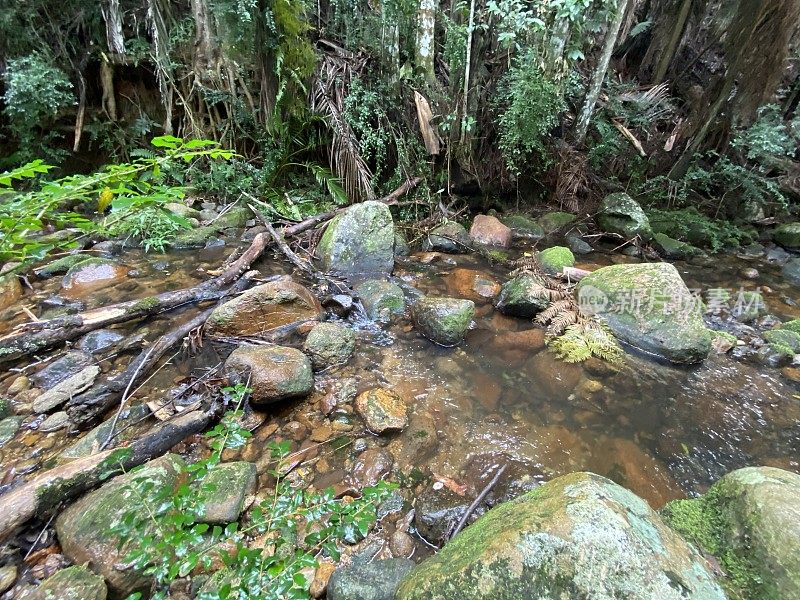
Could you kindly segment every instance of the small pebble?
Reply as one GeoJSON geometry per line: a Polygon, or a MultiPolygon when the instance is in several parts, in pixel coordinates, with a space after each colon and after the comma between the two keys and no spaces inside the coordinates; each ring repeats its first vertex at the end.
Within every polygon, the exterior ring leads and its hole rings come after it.
{"type": "Polygon", "coordinates": [[[415,546],[413,539],[408,533],[401,531],[395,531],[390,540],[390,549],[394,557],[399,558],[408,558],[414,554],[415,546]]]}
{"type": "Polygon", "coordinates": [[[23,375],[15,378],[11,385],[8,389],[8,395],[15,396],[20,393],[29,389],[30,387],[30,382],[27,376],[23,375]]]}

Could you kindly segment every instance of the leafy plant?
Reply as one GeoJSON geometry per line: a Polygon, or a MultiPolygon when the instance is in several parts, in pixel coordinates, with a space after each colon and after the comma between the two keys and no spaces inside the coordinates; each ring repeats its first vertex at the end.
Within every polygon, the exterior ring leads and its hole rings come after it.
{"type": "Polygon", "coordinates": [[[111,227],[111,232],[115,235],[124,236],[140,240],[146,253],[152,250],[164,253],[179,232],[190,227],[190,223],[186,219],[161,208],[157,206],[150,206],[133,210],[124,218],[111,227]]]}
{"type": "MultiPolygon", "coordinates": [[[[311,492],[295,489],[285,480],[289,443],[271,444],[275,467],[270,473],[276,478],[274,493],[250,511],[246,524],[233,523],[212,527],[202,522],[203,501],[214,489],[205,480],[220,463],[225,448],[242,448],[251,434],[240,425],[241,407],[248,390],[242,384],[224,390],[236,405],[208,435],[212,451],[209,456],[182,468],[173,487],[159,486],[149,478],[134,479],[130,492],[137,500],[136,507],[123,514],[113,528],[121,547],[130,548],[125,560],[136,570],[154,578],[153,600],[168,598],[169,584],[198,570],[208,572],[217,558],[225,565],[198,597],[202,600],[234,598],[268,600],[310,598],[307,571],[316,567],[318,558],[324,556],[339,560],[341,543],[356,543],[365,536],[377,518],[376,507],[396,486],[384,482],[363,490],[360,498],[335,498],[332,490],[311,492]]],[[[141,598],[138,593],[128,599],[141,598]]]]}

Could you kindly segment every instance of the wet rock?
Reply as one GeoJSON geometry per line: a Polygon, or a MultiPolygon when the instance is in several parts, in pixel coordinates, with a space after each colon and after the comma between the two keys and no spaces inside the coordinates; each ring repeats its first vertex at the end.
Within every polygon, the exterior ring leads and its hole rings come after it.
{"type": "Polygon", "coordinates": [[[405,310],[405,298],[402,289],[395,284],[384,280],[370,279],[356,286],[354,290],[356,294],[361,300],[367,315],[370,319],[380,322],[389,322],[394,315],[402,314],[405,310]]]}
{"type": "Polygon", "coordinates": [[[356,562],[335,570],[329,581],[327,595],[328,600],[393,600],[401,580],[410,572],[414,565],[412,561],[402,558],[394,558],[383,560],[356,562]]]}
{"type": "Polygon", "coordinates": [[[24,420],[24,416],[11,416],[0,420],[0,447],[11,440],[19,429],[24,420]]]}
{"type": "Polygon", "coordinates": [[[471,241],[469,235],[464,227],[460,224],[454,221],[448,221],[432,229],[424,239],[422,246],[424,251],[429,252],[440,252],[457,254],[466,252],[471,246],[471,241]]]}
{"type": "Polygon", "coordinates": [[[123,335],[115,331],[107,329],[99,329],[91,332],[79,339],[76,345],[78,349],[91,354],[101,353],[112,348],[126,338],[123,335]]]}
{"type": "Polygon", "coordinates": [[[249,220],[253,219],[253,214],[251,210],[244,206],[234,206],[232,207],[226,207],[222,212],[218,219],[212,224],[219,229],[241,229],[247,226],[249,220]]]}
{"type": "Polygon", "coordinates": [[[34,387],[47,390],[68,378],[80,372],[86,368],[94,364],[94,360],[91,355],[80,351],[71,351],[48,365],[39,371],[30,376],[30,382],[34,387]]]}
{"type": "Polygon", "coordinates": [[[631,345],[663,357],[675,363],[694,363],[704,360],[710,351],[712,335],[703,322],[702,305],[693,297],[673,265],[667,263],[649,264],[615,265],[598,269],[583,279],[577,286],[578,301],[583,310],[603,317],[619,339],[631,345]]]}
{"type": "Polygon", "coordinates": [[[309,593],[312,598],[322,598],[326,593],[328,584],[331,576],[335,570],[336,566],[333,562],[327,561],[321,561],[315,571],[313,580],[309,588],[309,593]]]}
{"type": "Polygon", "coordinates": [[[172,213],[180,217],[187,219],[192,218],[200,220],[200,211],[182,203],[176,202],[172,202],[170,203],[166,203],[163,208],[172,213]]]}
{"type": "Polygon", "coordinates": [[[39,585],[30,597],[30,600],[53,600],[58,599],[81,600],[107,600],[107,589],[103,577],[94,574],[84,566],[76,565],[59,571],[39,585]]]}
{"type": "Polygon", "coordinates": [[[231,382],[245,383],[249,380],[249,387],[253,390],[251,398],[254,403],[269,403],[292,398],[306,396],[312,391],[314,383],[311,363],[308,357],[297,349],[279,346],[241,346],[230,355],[225,364],[225,373],[231,382]]]}
{"type": "Polygon", "coordinates": [[[590,253],[594,250],[591,245],[578,235],[574,234],[566,235],[566,241],[569,248],[574,254],[584,255],[590,253]]]}
{"type": "MultiPolygon", "coordinates": [[[[70,460],[88,456],[98,451],[100,447],[106,440],[111,433],[114,422],[114,416],[94,428],[61,453],[60,459],[70,460]]],[[[121,412],[114,431],[122,433],[115,436],[109,447],[113,447],[120,442],[128,439],[134,434],[135,430],[132,426],[145,418],[150,414],[149,408],[144,404],[136,404],[125,409],[121,412]]]]}
{"type": "Polygon", "coordinates": [[[393,459],[390,453],[381,448],[371,448],[358,455],[354,461],[353,465],[349,478],[349,482],[357,489],[374,486],[380,481],[386,478],[391,471],[393,464],[393,459]]]}
{"type": "Polygon", "coordinates": [[[353,205],[335,217],[328,225],[317,247],[316,253],[324,270],[344,275],[390,273],[394,265],[394,254],[395,232],[394,223],[388,205],[378,201],[367,201],[353,205]]]}
{"type": "Polygon", "coordinates": [[[13,380],[7,391],[10,396],[15,396],[20,393],[29,389],[30,387],[30,382],[28,377],[24,375],[20,375],[13,380]]]}
{"type": "Polygon", "coordinates": [[[381,388],[375,388],[358,394],[355,403],[355,408],[360,417],[364,420],[369,430],[378,435],[386,432],[402,430],[407,424],[408,420],[406,403],[400,396],[388,390],[381,388]]]}
{"type": "Polygon", "coordinates": [[[457,268],[446,275],[445,279],[450,293],[458,297],[484,303],[493,299],[499,294],[501,287],[499,283],[491,276],[481,271],[462,268],[457,268]]]}
{"type": "Polygon", "coordinates": [[[119,283],[125,279],[130,269],[112,260],[101,258],[88,258],[72,266],[67,272],[62,281],[62,294],[69,297],[78,297],[103,288],[119,283]]]}
{"type": "Polygon", "coordinates": [[[453,346],[462,341],[474,315],[476,305],[470,300],[429,296],[420,299],[411,307],[415,325],[423,335],[435,343],[445,346],[453,346]]]}
{"type": "Polygon", "coordinates": [[[512,600],[531,597],[554,598],[628,598],[634,600],[705,600],[726,598],[703,558],[666,525],[643,500],[605,478],[587,473],[574,473],[553,480],[511,502],[499,505],[463,531],[435,555],[414,568],[404,579],[396,595],[396,600],[424,599],[429,600],[461,599],[512,600]]]}
{"type": "Polygon", "coordinates": [[[330,366],[342,364],[348,361],[354,352],[356,340],[355,334],[352,329],[339,324],[326,322],[315,325],[306,338],[303,349],[310,356],[314,369],[324,369],[330,366]]]}
{"type": "MultiPolygon", "coordinates": [[[[171,453],[149,463],[141,470],[116,477],[95,491],[84,496],[61,512],[56,519],[55,529],[64,554],[76,564],[87,564],[92,571],[104,577],[113,593],[120,598],[137,591],[146,592],[150,585],[150,578],[133,569],[120,570],[115,567],[123,561],[130,548],[127,544],[119,549],[117,538],[110,532],[114,523],[129,511],[146,511],[137,497],[131,490],[136,481],[151,480],[156,487],[175,485],[179,469],[183,463],[181,458],[171,453]]],[[[143,513],[143,522],[148,522],[143,513]]]]}
{"type": "Polygon", "coordinates": [[[484,215],[477,215],[474,219],[469,234],[471,240],[477,243],[489,246],[495,246],[503,248],[507,248],[511,245],[512,237],[512,230],[495,217],[484,215]]]}
{"type": "Polygon", "coordinates": [[[439,446],[438,434],[435,421],[429,412],[421,411],[412,413],[408,426],[400,437],[390,443],[389,449],[401,464],[418,464],[424,458],[432,453],[439,446]]]}
{"type": "Polygon", "coordinates": [[[657,251],[662,257],[673,260],[684,260],[699,253],[699,250],[693,246],[684,242],[674,239],[663,233],[656,233],[653,237],[653,245],[657,251]]]}
{"type": "Polygon", "coordinates": [[[800,354],[800,336],[797,332],[786,329],[769,330],[763,334],[764,340],[768,343],[771,351],[785,356],[790,363],[795,354],[800,354]]]}
{"type": "Polygon", "coordinates": [[[800,258],[793,258],[784,265],[782,269],[782,275],[789,283],[800,288],[800,258]]]}
{"type": "Polygon", "coordinates": [[[405,235],[401,231],[395,230],[394,253],[394,257],[407,257],[410,253],[410,247],[407,240],[405,235]]]}
{"type": "Polygon", "coordinates": [[[549,306],[549,301],[541,296],[541,280],[533,274],[524,273],[515,277],[503,285],[499,296],[496,302],[496,308],[506,314],[523,318],[532,318],[549,306]]]}
{"type": "Polygon", "coordinates": [[[215,308],[206,323],[206,332],[211,335],[249,336],[298,321],[309,320],[319,320],[322,316],[322,307],[310,290],[288,278],[285,278],[254,287],[236,298],[215,308]]]}
{"type": "Polygon", "coordinates": [[[516,459],[497,452],[491,452],[474,456],[462,467],[460,480],[468,482],[472,489],[472,496],[476,497],[493,479],[499,468],[505,467],[504,471],[487,495],[483,503],[489,507],[512,500],[536,488],[543,483],[546,478],[544,474],[535,464],[516,459]]]}
{"type": "Polygon", "coordinates": [[[743,278],[753,280],[758,279],[760,275],[758,270],[754,268],[744,268],[739,271],[739,275],[743,278]]]}
{"type": "MultiPolygon", "coordinates": [[[[440,545],[447,541],[471,503],[473,499],[461,496],[441,484],[437,483],[432,486],[427,487],[417,499],[415,506],[414,524],[419,534],[430,543],[440,545]]],[[[470,517],[473,523],[479,516],[477,512],[470,517]]]]}
{"type": "Polygon", "coordinates": [[[7,565],[0,568],[0,594],[2,594],[12,587],[17,577],[17,567],[14,565],[7,565]]]}
{"type": "Polygon", "coordinates": [[[731,597],[754,598],[800,598],[800,475],[772,467],[748,467],[731,472],[714,484],[703,497],[690,500],[679,500],[668,505],[663,511],[666,520],[689,540],[720,559],[723,569],[738,576],[729,584],[735,588],[731,597]],[[745,585],[736,589],[737,584],[745,585]]]}
{"type": "Polygon", "coordinates": [[[510,228],[515,236],[536,239],[541,238],[545,236],[545,232],[542,226],[532,219],[523,215],[504,215],[499,218],[504,224],[510,228]]]}
{"type": "Polygon", "coordinates": [[[738,320],[744,323],[750,323],[766,313],[766,306],[761,292],[744,290],[738,293],[734,301],[731,310],[731,314],[738,320]]]}
{"type": "Polygon", "coordinates": [[[648,218],[639,204],[623,191],[606,196],[601,205],[597,217],[597,221],[600,227],[606,232],[620,235],[627,240],[638,236],[645,240],[651,239],[653,235],[648,218]]]}
{"type": "Polygon", "coordinates": [[[215,467],[202,482],[202,486],[213,486],[213,491],[201,491],[203,499],[201,521],[206,523],[219,524],[226,524],[237,520],[244,509],[245,499],[255,491],[256,479],[256,467],[254,463],[240,461],[236,462],[223,463],[215,467]]]}
{"type": "Polygon", "coordinates": [[[576,364],[562,362],[551,352],[539,352],[526,362],[522,370],[529,378],[534,388],[540,390],[547,398],[555,400],[564,400],[571,394],[580,381],[582,374],[582,368],[576,364]]]}
{"type": "Polygon", "coordinates": [[[11,306],[19,300],[23,294],[23,289],[16,275],[11,274],[9,275],[0,276],[0,310],[3,310],[11,306]]]}
{"type": "Polygon", "coordinates": [[[100,372],[100,367],[96,365],[92,365],[85,368],[77,374],[71,376],[57,384],[45,392],[33,401],[33,410],[37,413],[45,413],[61,405],[71,398],[91,387],[100,372]]]}
{"type": "Polygon", "coordinates": [[[415,544],[413,539],[407,532],[397,530],[393,533],[390,539],[390,550],[393,556],[400,558],[409,558],[414,554],[415,548],[415,544]]]}
{"type": "Polygon", "coordinates": [[[546,249],[538,253],[538,258],[541,265],[545,272],[551,275],[557,275],[561,273],[564,267],[574,267],[575,263],[575,258],[572,252],[569,248],[561,246],[555,246],[546,249]]]}
{"type": "Polygon", "coordinates": [[[789,261],[792,257],[792,254],[780,247],[776,246],[769,249],[766,254],[765,259],[766,257],[767,262],[774,264],[782,265],[789,261]]]}
{"type": "Polygon", "coordinates": [[[41,267],[33,269],[37,277],[44,279],[57,275],[67,273],[71,267],[78,263],[85,261],[88,258],[86,254],[77,253],[79,254],[71,254],[52,261],[41,267]]]}
{"type": "Polygon", "coordinates": [[[796,222],[792,223],[787,223],[780,226],[773,231],[773,238],[776,243],[787,249],[794,250],[800,249],[800,222],[796,222]]]}
{"type": "Polygon", "coordinates": [[[203,226],[187,229],[179,232],[173,241],[172,246],[177,249],[202,248],[211,240],[217,236],[217,228],[212,226],[203,226]]]}
{"type": "Polygon", "coordinates": [[[577,219],[575,214],[563,212],[550,212],[539,217],[538,222],[546,235],[550,235],[565,229],[577,219]]]}
{"type": "Polygon", "coordinates": [[[43,433],[47,433],[59,430],[69,426],[70,422],[67,413],[63,411],[59,411],[49,416],[39,425],[38,430],[43,433]]]}

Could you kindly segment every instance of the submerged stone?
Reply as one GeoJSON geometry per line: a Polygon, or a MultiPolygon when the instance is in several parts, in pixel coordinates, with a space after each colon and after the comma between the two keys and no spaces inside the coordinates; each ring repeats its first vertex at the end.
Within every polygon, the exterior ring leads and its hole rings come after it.
{"type": "Polygon", "coordinates": [[[113,347],[125,339],[123,335],[115,331],[107,329],[101,329],[90,332],[79,339],[76,345],[78,349],[91,354],[101,353],[113,347]]]}
{"type": "Polygon", "coordinates": [[[313,366],[317,369],[322,369],[347,362],[354,352],[356,340],[355,334],[351,328],[335,323],[326,322],[315,325],[306,338],[303,349],[310,356],[313,366]]]}
{"type": "Polygon", "coordinates": [[[308,395],[313,390],[314,382],[311,362],[307,356],[295,348],[279,346],[240,346],[229,357],[225,363],[225,373],[231,383],[247,384],[252,390],[251,400],[255,403],[269,403],[308,395]]]}
{"type": "Polygon", "coordinates": [[[677,363],[695,363],[705,359],[711,348],[712,334],[705,326],[702,316],[704,309],[701,301],[691,293],[673,265],[666,263],[646,264],[615,265],[599,269],[582,279],[577,288],[578,301],[584,311],[602,317],[621,341],[677,363]]]}
{"type": "Polygon", "coordinates": [[[396,595],[396,600],[518,600],[522,598],[574,598],[650,600],[721,600],[726,597],[698,552],[674,533],[642,499],[607,479],[590,473],[574,473],[553,480],[514,500],[495,507],[445,545],[443,549],[414,568],[404,579],[396,595]]]}
{"type": "Polygon", "coordinates": [[[618,234],[627,240],[638,236],[645,240],[652,239],[652,232],[648,218],[639,204],[623,191],[606,196],[602,203],[597,216],[597,222],[605,232],[618,234]]]}
{"type": "Polygon", "coordinates": [[[68,297],[79,297],[86,294],[115,284],[124,280],[129,272],[128,268],[112,260],[100,258],[89,258],[73,265],[67,272],[62,281],[62,294],[68,297]]]}
{"type": "Polygon", "coordinates": [[[356,294],[360,299],[369,318],[379,322],[389,322],[393,316],[405,313],[405,297],[402,289],[395,284],[388,281],[376,279],[370,279],[356,286],[354,290],[356,294]]]}
{"type": "Polygon", "coordinates": [[[395,228],[391,212],[385,203],[377,201],[366,201],[353,205],[338,215],[329,223],[316,249],[316,254],[320,259],[324,270],[348,276],[360,274],[371,274],[390,273],[394,265],[395,228]]]}
{"type": "Polygon", "coordinates": [[[474,315],[474,303],[470,300],[430,296],[419,299],[412,307],[412,312],[415,324],[422,334],[433,342],[445,346],[453,346],[462,341],[474,315]]]}
{"type": "Polygon", "coordinates": [[[448,291],[456,296],[482,303],[489,302],[499,294],[501,287],[497,281],[489,274],[481,271],[462,268],[456,268],[445,276],[445,280],[448,287],[448,291]]]}

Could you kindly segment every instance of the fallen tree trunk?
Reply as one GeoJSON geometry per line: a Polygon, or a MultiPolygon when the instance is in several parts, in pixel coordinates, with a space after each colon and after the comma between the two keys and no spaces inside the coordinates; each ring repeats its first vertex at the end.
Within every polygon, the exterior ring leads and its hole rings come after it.
{"type": "Polygon", "coordinates": [[[64,501],[68,501],[97,486],[102,480],[101,476],[110,472],[114,474],[131,469],[163,454],[187,437],[205,430],[219,415],[219,408],[215,405],[205,411],[193,411],[157,425],[144,435],[130,444],[130,453],[122,459],[121,465],[108,459],[115,450],[108,450],[50,469],[24,484],[0,497],[0,541],[6,540],[21,526],[34,517],[43,515],[55,509],[64,501]]]}

